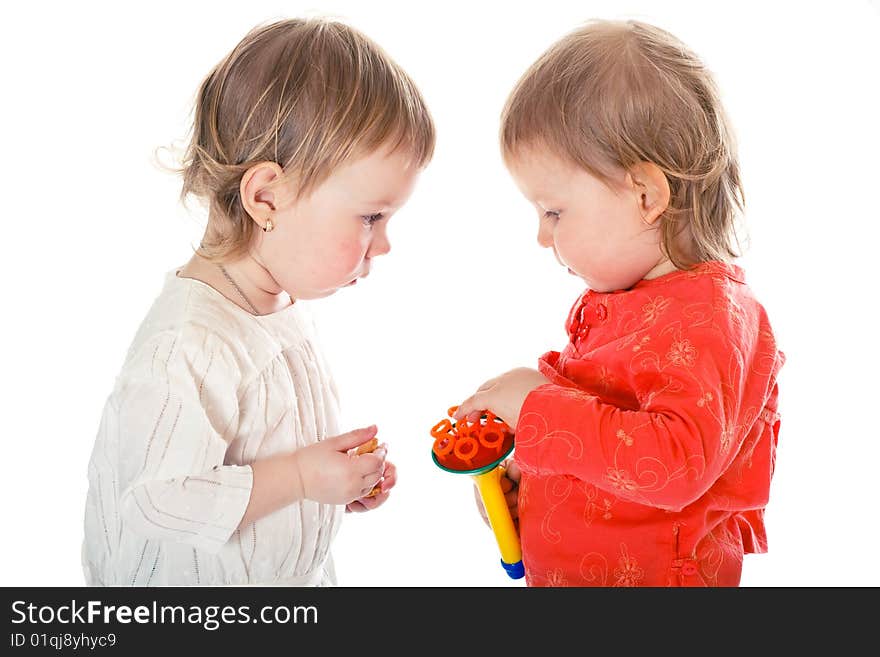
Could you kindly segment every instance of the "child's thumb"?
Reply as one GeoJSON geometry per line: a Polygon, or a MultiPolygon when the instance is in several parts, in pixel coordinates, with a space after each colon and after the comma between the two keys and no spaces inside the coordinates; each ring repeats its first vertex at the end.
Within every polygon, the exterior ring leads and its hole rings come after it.
{"type": "Polygon", "coordinates": [[[506,466],[506,477],[514,482],[519,482],[521,478],[521,472],[520,468],[516,462],[512,459],[510,459],[506,466]]]}
{"type": "Polygon", "coordinates": [[[341,451],[346,451],[365,443],[377,435],[377,428],[375,424],[368,427],[356,429],[337,436],[331,439],[334,443],[334,449],[341,451]]]}

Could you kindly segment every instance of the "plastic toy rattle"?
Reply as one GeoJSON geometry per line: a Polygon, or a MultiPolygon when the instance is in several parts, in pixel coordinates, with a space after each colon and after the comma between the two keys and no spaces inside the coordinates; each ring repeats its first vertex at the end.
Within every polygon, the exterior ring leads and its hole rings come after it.
{"type": "MultiPolygon", "coordinates": [[[[501,564],[509,576],[514,579],[523,578],[524,572],[519,537],[508,508],[500,482],[505,469],[498,465],[514,449],[514,434],[505,422],[490,412],[484,412],[478,422],[472,422],[464,418],[455,423],[446,418],[437,423],[430,432],[434,439],[432,457],[436,465],[447,472],[471,475],[478,489],[501,554],[501,564]]],[[[458,407],[454,405],[447,413],[451,419],[458,407]]]]}

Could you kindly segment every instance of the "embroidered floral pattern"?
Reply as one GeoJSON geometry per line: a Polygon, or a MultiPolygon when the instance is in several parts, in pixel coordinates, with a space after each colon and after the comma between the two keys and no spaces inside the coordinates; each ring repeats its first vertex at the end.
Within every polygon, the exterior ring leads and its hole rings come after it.
{"type": "Polygon", "coordinates": [[[583,516],[585,526],[590,526],[597,516],[604,520],[611,520],[613,516],[611,509],[614,503],[613,499],[603,495],[602,500],[598,500],[599,495],[598,490],[594,485],[584,483],[584,494],[586,499],[583,516]]]}
{"type": "Polygon", "coordinates": [[[614,571],[614,586],[623,587],[632,587],[639,586],[644,577],[644,570],[638,566],[638,562],[629,555],[625,544],[620,545],[621,552],[618,566],[614,571]]]}
{"type": "Polygon", "coordinates": [[[637,343],[632,346],[632,350],[635,352],[640,351],[644,347],[650,342],[650,335],[646,335],[641,337],[637,343]]]}
{"type": "Polygon", "coordinates": [[[608,468],[606,479],[612,487],[623,493],[630,493],[638,490],[638,484],[630,477],[626,471],[612,468],[608,468]]]}
{"type": "Polygon", "coordinates": [[[733,445],[735,440],[736,434],[735,428],[729,427],[724,427],[721,432],[719,438],[720,450],[722,454],[727,454],[733,445]]]}
{"type": "Polygon", "coordinates": [[[669,306],[671,302],[670,299],[658,296],[652,299],[642,307],[643,318],[644,324],[654,324],[657,320],[669,306]]]}
{"type": "Polygon", "coordinates": [[[697,350],[686,338],[673,343],[666,355],[666,357],[672,364],[689,368],[693,367],[697,356],[697,350]]]}
{"type": "Polygon", "coordinates": [[[549,587],[562,587],[568,585],[568,581],[562,569],[554,569],[547,572],[546,579],[546,585],[549,587]]]}

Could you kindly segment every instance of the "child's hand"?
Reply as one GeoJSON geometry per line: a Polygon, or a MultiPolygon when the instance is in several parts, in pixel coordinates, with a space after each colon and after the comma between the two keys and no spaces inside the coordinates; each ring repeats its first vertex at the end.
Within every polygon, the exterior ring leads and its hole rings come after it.
{"type": "MultiPolygon", "coordinates": [[[[517,525],[518,513],[518,487],[521,476],[520,469],[512,459],[507,459],[498,466],[506,469],[500,480],[500,484],[512,519],[517,525]]],[[[474,484],[474,495],[478,509],[485,523],[491,528],[489,520],[479,492],[479,488],[474,484]]]]}
{"type": "Polygon", "coordinates": [[[347,504],[367,494],[382,477],[386,466],[385,460],[386,448],[384,444],[368,454],[352,455],[347,452],[372,439],[378,433],[374,425],[367,428],[359,429],[314,443],[298,450],[291,455],[293,462],[294,486],[298,487],[299,497],[329,504],[347,504]]]}
{"type": "Polygon", "coordinates": [[[529,392],[541,385],[551,382],[535,369],[520,367],[512,370],[486,382],[479,387],[475,394],[463,401],[459,406],[453,417],[457,420],[467,417],[473,421],[477,421],[484,410],[489,410],[506,422],[512,428],[516,428],[521,408],[529,392]]]}
{"type": "Polygon", "coordinates": [[[346,505],[346,512],[360,513],[374,509],[383,504],[388,498],[391,490],[396,483],[396,466],[391,462],[386,460],[384,469],[380,485],[380,493],[370,496],[361,497],[346,505]]]}

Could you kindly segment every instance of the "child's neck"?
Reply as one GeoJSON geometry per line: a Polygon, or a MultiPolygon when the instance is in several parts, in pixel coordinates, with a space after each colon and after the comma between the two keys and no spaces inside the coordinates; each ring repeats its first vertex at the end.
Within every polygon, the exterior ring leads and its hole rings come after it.
{"type": "Polygon", "coordinates": [[[675,271],[677,268],[669,259],[664,257],[661,261],[656,264],[643,278],[646,280],[650,280],[675,271]]]}
{"type": "Polygon", "coordinates": [[[236,262],[224,263],[222,268],[195,253],[192,258],[177,272],[177,276],[198,280],[208,285],[230,301],[251,314],[264,315],[273,314],[291,305],[295,301],[282,290],[266,271],[258,264],[247,257],[236,262]]]}

